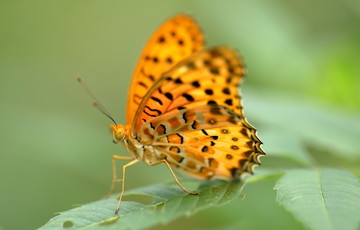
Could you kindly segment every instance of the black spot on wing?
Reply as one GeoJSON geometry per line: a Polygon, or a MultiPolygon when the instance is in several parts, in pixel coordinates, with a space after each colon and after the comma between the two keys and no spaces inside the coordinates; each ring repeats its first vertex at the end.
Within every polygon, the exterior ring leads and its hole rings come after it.
{"type": "Polygon", "coordinates": [[[237,124],[237,121],[235,117],[234,116],[230,116],[227,120],[229,122],[233,124],[237,124]]]}
{"type": "Polygon", "coordinates": [[[160,38],[159,36],[158,42],[160,43],[164,43],[165,41],[165,39],[162,35],[160,38]]]}
{"type": "Polygon", "coordinates": [[[230,91],[229,88],[225,87],[227,88],[224,88],[222,92],[227,95],[230,95],[230,91]]]}
{"type": "Polygon", "coordinates": [[[161,105],[163,105],[162,101],[158,98],[153,96],[152,95],[151,99],[157,102],[161,105]]]}
{"type": "Polygon", "coordinates": [[[207,66],[211,66],[211,61],[207,59],[206,58],[203,62],[204,65],[207,66]]]}
{"type": "Polygon", "coordinates": [[[187,116],[185,111],[182,115],[182,117],[185,123],[187,123],[187,117],[185,116],[187,116]]]}
{"type": "Polygon", "coordinates": [[[207,130],[202,129],[201,130],[203,134],[208,136],[209,134],[205,131],[207,130]]]}
{"type": "Polygon", "coordinates": [[[148,113],[145,109],[143,112],[149,116],[153,117],[157,117],[157,115],[155,115],[148,113]]]}
{"type": "Polygon", "coordinates": [[[233,105],[233,103],[232,99],[228,99],[224,101],[227,105],[233,105]]]}
{"type": "Polygon", "coordinates": [[[232,77],[227,77],[226,82],[226,83],[230,84],[232,80],[232,77]]]}
{"type": "Polygon", "coordinates": [[[223,113],[220,106],[211,106],[210,110],[210,114],[211,113],[215,115],[222,115],[223,113]]]}
{"type": "Polygon", "coordinates": [[[137,83],[142,86],[146,89],[149,87],[144,83],[145,82],[140,81],[137,83]]]}
{"type": "MultiPolygon", "coordinates": [[[[161,134],[166,134],[166,126],[164,124],[160,124],[159,126],[163,133],[161,134]]],[[[167,137],[168,137],[168,136],[167,135],[167,137]]]]}
{"type": "Polygon", "coordinates": [[[156,109],[152,109],[148,106],[144,106],[146,107],[144,108],[143,112],[149,116],[154,117],[156,117],[162,114],[162,112],[161,111],[156,109]]]}
{"type": "Polygon", "coordinates": [[[207,95],[213,95],[213,90],[211,89],[206,89],[205,92],[207,95]]]}
{"type": "Polygon", "coordinates": [[[194,81],[190,84],[192,84],[192,86],[196,87],[194,88],[199,88],[200,86],[200,85],[199,81],[194,81]]]}
{"type": "Polygon", "coordinates": [[[191,126],[193,129],[196,129],[197,123],[198,122],[194,121],[193,122],[191,126]]]}
{"type": "Polygon", "coordinates": [[[206,103],[209,105],[217,105],[217,102],[212,100],[210,100],[206,103]]]}
{"type": "Polygon", "coordinates": [[[244,135],[244,136],[248,136],[248,133],[246,129],[244,128],[240,130],[240,133],[244,135]]]}
{"type": "Polygon", "coordinates": [[[173,100],[173,96],[170,92],[166,92],[164,95],[170,100],[173,100]]]}
{"type": "Polygon", "coordinates": [[[183,93],[182,96],[188,100],[190,102],[194,101],[194,100],[193,96],[189,95],[191,94],[183,93]]]}
{"type": "Polygon", "coordinates": [[[219,74],[219,69],[217,68],[210,68],[210,73],[214,74],[215,75],[219,74]]]}
{"type": "Polygon", "coordinates": [[[172,146],[172,148],[171,146],[169,150],[176,153],[180,153],[180,148],[175,146],[172,146]]]}
{"type": "Polygon", "coordinates": [[[154,76],[152,75],[148,75],[148,78],[152,81],[154,82],[155,80],[154,76]]]}
{"type": "Polygon", "coordinates": [[[172,64],[173,62],[172,58],[170,57],[169,56],[166,60],[167,63],[172,64]]]}
{"type": "Polygon", "coordinates": [[[155,130],[155,128],[152,123],[151,121],[150,123],[150,127],[155,130]]]}
{"type": "Polygon", "coordinates": [[[177,80],[176,78],[174,82],[177,84],[183,84],[182,80],[179,78],[177,78],[177,80]]]}
{"type": "Polygon", "coordinates": [[[203,152],[208,152],[209,151],[209,147],[207,146],[202,146],[204,147],[200,150],[203,152]]]}
{"type": "Polygon", "coordinates": [[[180,137],[180,144],[183,144],[184,143],[184,139],[183,136],[178,133],[175,134],[180,137]]]}

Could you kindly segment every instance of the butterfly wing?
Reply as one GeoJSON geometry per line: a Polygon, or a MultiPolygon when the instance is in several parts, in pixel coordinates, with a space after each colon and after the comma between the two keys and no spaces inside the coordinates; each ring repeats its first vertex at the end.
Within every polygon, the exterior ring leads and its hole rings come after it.
{"type": "Polygon", "coordinates": [[[136,131],[147,121],[163,114],[176,110],[180,110],[186,108],[191,108],[202,105],[211,104],[216,104],[226,106],[238,114],[242,115],[242,111],[241,102],[238,90],[239,85],[244,76],[245,72],[243,63],[235,51],[227,47],[217,47],[200,52],[181,62],[167,72],[164,73],[148,92],[141,103],[135,115],[135,119],[132,126],[131,136],[136,137],[136,131]]]}
{"type": "Polygon", "coordinates": [[[256,131],[246,120],[243,115],[240,97],[238,93],[238,87],[245,73],[242,61],[237,55],[235,51],[227,47],[217,47],[196,54],[180,63],[167,72],[155,83],[153,87],[144,98],[136,114],[132,129],[132,136],[145,145],[152,145],[161,158],[166,158],[170,164],[181,168],[189,174],[203,179],[217,178],[226,179],[237,178],[245,172],[252,172],[253,166],[259,164],[259,156],[264,154],[260,147],[261,142],[256,135],[256,131]]]}
{"type": "Polygon", "coordinates": [[[186,15],[177,15],[166,22],[155,32],[148,42],[144,49],[133,75],[128,96],[127,109],[127,124],[131,125],[137,109],[144,96],[158,78],[160,78],[161,74],[168,70],[177,63],[203,48],[204,39],[199,27],[193,19],[186,15]]]}
{"type": "Polygon", "coordinates": [[[256,135],[256,130],[246,120],[244,116],[235,113],[227,107],[219,105],[202,105],[189,109],[185,109],[171,112],[148,121],[142,126],[140,131],[143,133],[142,140],[143,144],[151,144],[158,154],[158,159],[166,159],[171,165],[181,169],[192,176],[203,179],[223,179],[227,180],[236,179],[247,173],[253,173],[253,166],[260,164],[259,157],[265,155],[260,146],[262,144],[256,135]]]}

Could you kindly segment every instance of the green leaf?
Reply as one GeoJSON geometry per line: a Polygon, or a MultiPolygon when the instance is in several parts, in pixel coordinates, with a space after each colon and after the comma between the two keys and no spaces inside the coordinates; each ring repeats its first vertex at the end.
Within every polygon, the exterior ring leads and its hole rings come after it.
{"type": "Polygon", "coordinates": [[[118,215],[113,214],[117,204],[115,197],[87,204],[61,213],[39,229],[98,229],[102,228],[111,229],[140,229],[152,226],[161,223],[166,223],[181,216],[187,215],[191,215],[203,209],[217,205],[223,205],[238,197],[242,191],[243,185],[241,182],[234,182],[228,183],[224,181],[205,182],[200,185],[198,191],[201,195],[190,195],[184,192],[179,187],[160,185],[155,185],[130,191],[125,195],[141,195],[154,198],[152,205],[146,205],[134,202],[123,201],[118,215]]]}
{"type": "Polygon", "coordinates": [[[307,227],[318,230],[323,229],[331,229],[354,230],[359,227],[360,219],[360,182],[358,178],[348,172],[336,169],[308,170],[290,170],[276,184],[274,189],[277,190],[277,201],[282,205],[307,227]]]}

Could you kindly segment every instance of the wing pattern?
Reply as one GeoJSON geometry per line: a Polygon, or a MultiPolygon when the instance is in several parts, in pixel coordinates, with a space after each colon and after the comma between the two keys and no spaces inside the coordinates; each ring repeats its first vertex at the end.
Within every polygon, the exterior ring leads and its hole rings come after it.
{"type": "Polygon", "coordinates": [[[204,38],[199,27],[193,19],[186,15],[178,15],[167,21],[155,32],[146,45],[141,55],[133,75],[127,101],[127,125],[131,125],[135,113],[142,99],[147,92],[158,78],[160,78],[161,74],[167,71],[177,63],[190,56],[194,53],[203,49],[204,38]]]}
{"type": "Polygon", "coordinates": [[[136,139],[145,146],[153,146],[159,160],[166,158],[171,165],[182,169],[191,175],[204,179],[219,178],[223,179],[238,178],[246,173],[253,173],[253,165],[260,165],[259,157],[265,153],[260,149],[261,142],[256,135],[256,130],[246,120],[243,114],[238,87],[245,74],[244,65],[235,51],[227,47],[217,47],[197,53],[181,62],[165,73],[161,77],[146,94],[137,111],[131,132],[132,137],[136,139]]]}

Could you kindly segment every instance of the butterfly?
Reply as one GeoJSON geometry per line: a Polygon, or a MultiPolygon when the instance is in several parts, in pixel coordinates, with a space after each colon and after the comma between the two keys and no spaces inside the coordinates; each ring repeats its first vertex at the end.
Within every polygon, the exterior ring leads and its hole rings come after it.
{"type": "Polygon", "coordinates": [[[239,92],[239,86],[245,75],[244,63],[235,50],[226,46],[221,46],[208,49],[204,49],[204,37],[198,25],[190,16],[181,14],[173,17],[160,26],[152,36],[143,50],[131,81],[127,102],[126,125],[117,124],[110,126],[114,142],[123,144],[132,157],[114,156],[113,159],[132,160],[123,166],[122,183],[122,188],[116,212],[118,212],[125,187],[125,169],[141,160],[149,165],[164,164],[168,167],[178,185],[185,191],[191,194],[198,194],[185,189],[178,180],[173,171],[174,167],[193,177],[206,180],[221,179],[229,181],[238,179],[247,173],[253,173],[253,167],[260,164],[259,157],[265,154],[260,147],[262,143],[256,135],[256,129],[248,123],[244,115],[239,92]]]}

